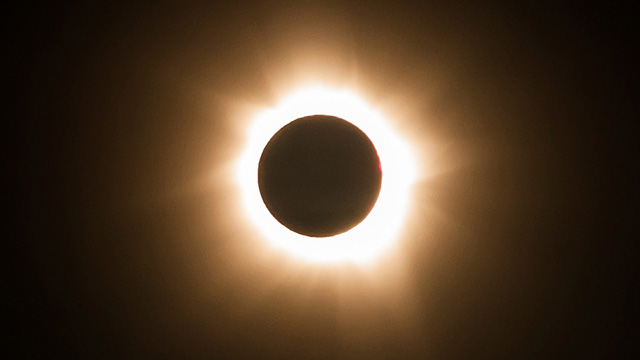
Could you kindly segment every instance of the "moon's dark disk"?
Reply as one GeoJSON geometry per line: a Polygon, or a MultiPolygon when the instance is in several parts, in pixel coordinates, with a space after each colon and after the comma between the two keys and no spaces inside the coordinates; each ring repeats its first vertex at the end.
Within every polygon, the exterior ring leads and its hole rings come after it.
{"type": "Polygon", "coordinates": [[[273,216],[283,225],[293,231],[303,235],[315,237],[326,237],[343,233],[360,223],[369,213],[377,200],[381,185],[382,176],[378,154],[370,139],[357,127],[341,118],[323,115],[314,115],[297,119],[283,127],[270,139],[261,156],[258,171],[258,181],[262,199],[273,216]]]}

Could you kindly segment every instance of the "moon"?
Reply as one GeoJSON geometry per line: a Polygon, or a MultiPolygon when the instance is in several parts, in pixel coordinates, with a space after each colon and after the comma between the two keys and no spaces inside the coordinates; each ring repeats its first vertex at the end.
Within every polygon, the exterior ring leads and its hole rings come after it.
{"type": "Polygon", "coordinates": [[[261,156],[258,169],[258,180],[261,196],[270,213],[283,225],[292,231],[309,237],[329,237],[345,232],[357,225],[369,214],[379,195],[382,176],[378,154],[371,140],[356,126],[338,117],[325,115],[313,115],[296,119],[282,128],[270,139],[261,156]]]}

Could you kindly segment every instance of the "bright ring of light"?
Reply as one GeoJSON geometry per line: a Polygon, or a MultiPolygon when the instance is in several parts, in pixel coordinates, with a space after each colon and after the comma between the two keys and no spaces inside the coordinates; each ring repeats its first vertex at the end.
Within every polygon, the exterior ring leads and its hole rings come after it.
{"type": "Polygon", "coordinates": [[[397,135],[382,116],[356,95],[350,91],[315,88],[296,92],[287,97],[274,108],[265,110],[257,115],[250,127],[249,137],[245,150],[238,161],[237,178],[246,212],[251,221],[274,247],[284,250],[297,257],[316,262],[340,262],[344,261],[361,262],[373,259],[389,248],[398,237],[408,208],[411,188],[416,176],[415,162],[407,142],[397,135]],[[262,201],[257,181],[257,171],[260,157],[264,148],[273,135],[284,126],[295,119],[310,115],[331,115],[347,120],[362,130],[371,140],[378,152],[382,169],[382,182],[379,197],[373,209],[362,222],[347,232],[330,237],[320,238],[307,237],[291,231],[278,222],[270,213],[262,201]]]}

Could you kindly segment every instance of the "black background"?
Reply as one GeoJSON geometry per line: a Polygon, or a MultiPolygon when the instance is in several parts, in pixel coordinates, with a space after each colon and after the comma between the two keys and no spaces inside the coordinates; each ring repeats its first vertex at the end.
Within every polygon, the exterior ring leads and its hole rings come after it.
{"type": "Polygon", "coordinates": [[[461,3],[457,2],[359,2],[301,1],[115,5],[110,2],[2,4],[7,112],[4,117],[9,180],[5,191],[9,226],[5,242],[3,322],[9,331],[4,337],[15,357],[56,358],[249,358],[623,358],[639,349],[632,331],[638,322],[637,232],[638,162],[634,131],[637,71],[630,51],[639,43],[633,24],[637,9],[604,2],[461,3]],[[402,125],[417,138],[424,133],[444,144],[442,159],[464,164],[417,183],[404,263],[411,301],[419,311],[411,312],[412,327],[387,320],[403,310],[375,302],[376,293],[363,290],[356,296],[363,319],[362,336],[352,342],[359,325],[341,325],[333,277],[322,275],[312,283],[309,268],[281,281],[274,281],[286,260],[255,260],[242,230],[232,216],[235,198],[227,180],[200,192],[176,192],[234,157],[245,138],[224,102],[238,100],[260,104],[277,99],[272,87],[291,71],[311,71],[316,67],[331,68],[337,79],[349,74],[354,66],[371,102],[400,98],[412,119],[402,125]],[[440,223],[419,210],[422,202],[444,214],[440,223]],[[293,66],[302,58],[308,67],[293,66]]]}

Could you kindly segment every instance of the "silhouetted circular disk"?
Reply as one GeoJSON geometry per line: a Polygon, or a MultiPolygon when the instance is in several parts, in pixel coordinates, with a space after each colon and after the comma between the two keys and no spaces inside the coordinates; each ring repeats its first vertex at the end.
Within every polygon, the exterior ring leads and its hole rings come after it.
{"type": "Polygon", "coordinates": [[[270,139],[261,156],[258,171],[258,180],[261,196],[271,214],[283,225],[293,231],[303,235],[315,237],[326,237],[345,232],[360,223],[372,209],[377,199],[380,189],[382,175],[377,151],[367,136],[353,124],[337,117],[322,115],[315,115],[297,119],[283,127],[270,139]]]}

